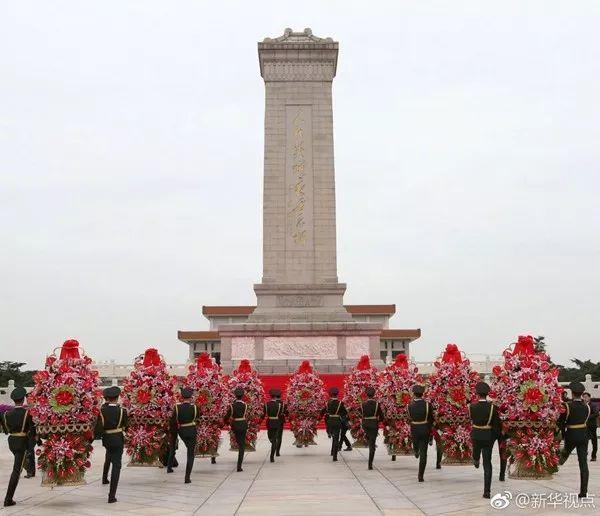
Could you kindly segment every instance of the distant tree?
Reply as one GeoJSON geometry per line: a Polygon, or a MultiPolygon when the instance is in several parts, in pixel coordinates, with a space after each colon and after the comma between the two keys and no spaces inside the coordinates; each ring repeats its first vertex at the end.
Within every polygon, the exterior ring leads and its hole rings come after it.
{"type": "Polygon", "coordinates": [[[7,386],[9,380],[14,380],[16,386],[33,386],[33,376],[37,371],[31,370],[21,371],[21,368],[27,364],[23,363],[8,361],[0,361],[0,386],[7,386]]]}
{"type": "Polygon", "coordinates": [[[543,336],[538,336],[534,338],[536,352],[546,352],[546,346],[545,337],[543,336]]]}
{"type": "Polygon", "coordinates": [[[560,371],[558,380],[563,382],[578,381],[585,381],[585,374],[590,374],[592,381],[600,381],[600,362],[593,362],[589,359],[584,361],[577,359],[571,359],[571,362],[575,364],[576,367],[565,367],[560,365],[558,366],[560,371]]]}

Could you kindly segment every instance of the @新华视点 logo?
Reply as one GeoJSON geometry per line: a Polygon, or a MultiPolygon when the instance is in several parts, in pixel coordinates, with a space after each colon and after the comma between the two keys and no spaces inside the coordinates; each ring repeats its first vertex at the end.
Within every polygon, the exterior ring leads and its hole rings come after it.
{"type": "Polygon", "coordinates": [[[498,493],[493,496],[490,500],[490,505],[495,509],[503,509],[509,506],[510,502],[512,498],[512,494],[508,491],[504,491],[503,493],[498,493]]]}

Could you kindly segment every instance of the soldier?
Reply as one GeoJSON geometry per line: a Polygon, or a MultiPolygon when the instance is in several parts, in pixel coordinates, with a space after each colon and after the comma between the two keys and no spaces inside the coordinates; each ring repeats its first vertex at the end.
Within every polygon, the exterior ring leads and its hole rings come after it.
{"type": "Polygon", "coordinates": [[[366,392],[368,399],[361,405],[362,422],[361,424],[366,436],[369,448],[368,469],[372,471],[378,432],[379,421],[383,421],[383,414],[378,402],[374,400],[375,392],[376,392],[374,387],[367,387],[366,392]]]}
{"type": "Polygon", "coordinates": [[[564,403],[565,410],[559,418],[558,423],[564,430],[565,440],[565,444],[560,456],[559,464],[562,465],[566,462],[573,449],[577,449],[577,453],[580,472],[580,491],[577,497],[582,498],[587,497],[587,489],[589,476],[589,472],[587,463],[588,435],[587,421],[591,413],[591,408],[583,402],[581,397],[585,389],[584,384],[577,382],[570,382],[569,387],[572,393],[572,401],[564,403]]]}
{"type": "Polygon", "coordinates": [[[285,404],[281,398],[281,390],[275,389],[275,394],[277,402],[281,405],[281,409],[279,417],[280,421],[280,426],[277,435],[277,439],[276,456],[280,456],[280,451],[282,442],[285,420],[287,413],[287,408],[285,404]]]}
{"type": "Polygon", "coordinates": [[[434,417],[434,411],[429,402],[423,400],[423,395],[426,389],[421,385],[415,385],[413,388],[413,394],[416,399],[409,404],[408,409],[408,414],[411,424],[411,434],[415,457],[419,459],[418,478],[418,482],[424,482],[424,476],[427,460],[427,451],[433,425],[434,417]]]}
{"type": "Polygon", "coordinates": [[[590,461],[596,461],[597,459],[598,440],[597,436],[598,418],[599,413],[597,409],[592,405],[591,400],[591,396],[589,392],[584,392],[582,397],[585,403],[590,407],[591,411],[590,416],[587,423],[589,438],[592,444],[592,450],[591,457],[590,461]]]}
{"type": "Polygon", "coordinates": [[[279,442],[279,431],[282,426],[280,416],[283,409],[283,403],[279,400],[280,392],[276,389],[271,389],[270,392],[271,400],[265,403],[263,417],[266,418],[267,435],[271,444],[270,457],[270,462],[275,462],[275,455],[279,442]]]}
{"type": "Polygon", "coordinates": [[[120,388],[115,386],[104,389],[103,395],[106,401],[102,406],[100,412],[96,425],[96,436],[102,437],[102,443],[106,450],[102,479],[102,484],[110,484],[108,499],[108,503],[113,503],[117,502],[116,493],[120,476],[124,446],[124,431],[128,425],[128,416],[126,410],[121,407],[117,402],[121,392],[120,388]],[[110,483],[108,479],[108,472],[112,465],[110,483]]]}
{"type": "Polygon", "coordinates": [[[9,481],[4,503],[4,507],[14,506],[16,503],[13,498],[25,460],[28,448],[28,438],[29,432],[33,425],[32,419],[28,410],[23,406],[26,395],[26,390],[21,387],[15,387],[11,393],[11,398],[14,402],[15,406],[12,410],[4,413],[2,427],[5,433],[9,434],[8,441],[9,448],[14,457],[13,468],[9,481]]]}
{"type": "Polygon", "coordinates": [[[238,448],[237,472],[243,471],[242,466],[244,456],[246,435],[248,427],[247,419],[246,418],[248,409],[247,405],[242,399],[244,395],[244,389],[238,386],[234,391],[234,395],[236,399],[229,408],[225,418],[225,422],[230,424],[231,428],[236,440],[238,448]]]}
{"type": "Polygon", "coordinates": [[[352,445],[347,436],[347,433],[349,429],[348,418],[348,413],[347,413],[339,419],[341,419],[341,428],[339,442],[339,447],[338,451],[341,451],[344,444],[346,445],[345,451],[352,451],[352,445]]]}
{"type": "Polygon", "coordinates": [[[174,459],[178,436],[182,439],[186,447],[187,455],[184,483],[188,484],[192,482],[190,477],[194,461],[197,436],[196,424],[198,419],[198,413],[196,405],[192,402],[193,390],[187,387],[181,388],[182,403],[177,403],[170,420],[172,440],[167,468],[167,473],[172,473],[173,459],[174,459]]]}
{"type": "Polygon", "coordinates": [[[326,428],[332,439],[331,454],[333,458],[333,461],[338,461],[337,455],[341,447],[340,444],[340,435],[343,423],[343,419],[347,417],[347,410],[342,401],[338,399],[339,391],[338,387],[330,387],[329,392],[330,398],[322,412],[322,414],[325,418],[326,428]]]}
{"type": "Polygon", "coordinates": [[[489,385],[484,382],[479,382],[474,389],[479,397],[479,401],[471,404],[469,407],[469,412],[472,423],[472,428],[471,435],[473,450],[473,461],[475,468],[479,468],[480,464],[480,457],[483,457],[484,481],[484,487],[483,498],[490,498],[492,474],[492,464],[491,460],[494,441],[497,437],[501,428],[501,423],[496,406],[486,399],[490,389],[489,385]]]}

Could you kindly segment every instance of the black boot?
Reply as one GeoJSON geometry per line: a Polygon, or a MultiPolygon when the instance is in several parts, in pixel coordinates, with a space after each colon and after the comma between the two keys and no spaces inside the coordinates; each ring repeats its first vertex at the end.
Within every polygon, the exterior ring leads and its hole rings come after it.
{"type": "Polygon", "coordinates": [[[392,459],[392,461],[396,461],[396,455],[392,455],[391,461],[392,459]]]}
{"type": "Polygon", "coordinates": [[[108,498],[108,503],[114,503],[117,501],[116,497],[116,493],[120,476],[120,467],[114,467],[114,465],[111,473],[110,486],[108,498]]]}
{"type": "Polygon", "coordinates": [[[214,457],[211,457],[211,464],[216,464],[216,457],[212,456],[214,457]]]}

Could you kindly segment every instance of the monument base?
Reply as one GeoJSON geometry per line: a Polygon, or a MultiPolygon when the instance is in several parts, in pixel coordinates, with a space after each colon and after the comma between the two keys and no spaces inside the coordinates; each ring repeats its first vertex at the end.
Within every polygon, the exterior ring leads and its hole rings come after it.
{"type": "Polygon", "coordinates": [[[310,360],[318,372],[325,373],[344,373],[354,367],[361,355],[369,355],[373,364],[377,367],[383,367],[384,363],[380,358],[379,350],[382,327],[377,323],[347,322],[316,322],[312,323],[251,323],[223,325],[218,328],[221,341],[221,365],[226,373],[230,372],[244,359],[249,359],[256,370],[264,374],[289,374],[295,371],[303,360],[310,360]]]}

